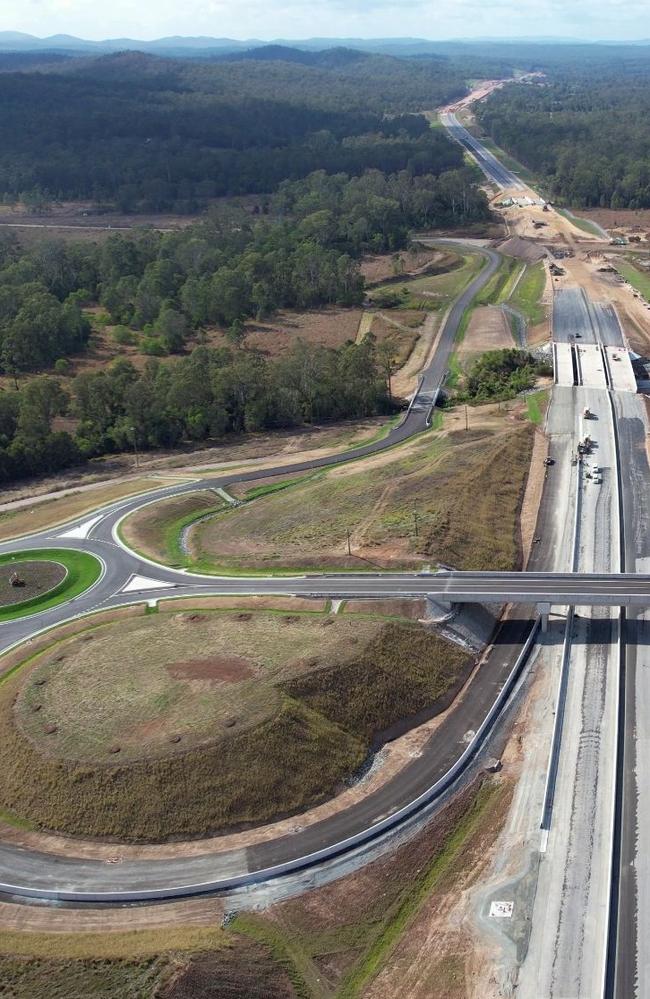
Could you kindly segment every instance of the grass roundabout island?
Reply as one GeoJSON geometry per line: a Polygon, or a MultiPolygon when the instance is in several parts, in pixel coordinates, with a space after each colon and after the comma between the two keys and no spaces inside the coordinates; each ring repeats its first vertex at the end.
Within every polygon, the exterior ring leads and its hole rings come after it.
{"type": "Polygon", "coordinates": [[[89,553],[68,549],[40,549],[0,555],[0,622],[38,612],[68,601],[84,592],[99,579],[102,569],[100,561],[89,553]]]}
{"type": "Polygon", "coordinates": [[[405,730],[425,713],[434,714],[446,707],[468,675],[474,662],[466,653],[415,622],[374,615],[268,610],[217,610],[175,611],[172,603],[156,615],[135,607],[102,623],[78,622],[78,629],[31,656],[0,684],[0,808],[9,820],[66,834],[144,842],[207,836],[299,812],[342,789],[377,746],[401,724],[405,730]]]}

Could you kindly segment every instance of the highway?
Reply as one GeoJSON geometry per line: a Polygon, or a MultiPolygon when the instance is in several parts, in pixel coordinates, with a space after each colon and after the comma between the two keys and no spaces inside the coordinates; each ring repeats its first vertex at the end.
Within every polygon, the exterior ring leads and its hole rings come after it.
{"type": "MultiPolygon", "coordinates": [[[[640,621],[650,620],[650,560],[628,564],[637,571],[622,575],[618,541],[619,520],[628,515],[629,489],[620,500],[617,444],[610,400],[636,414],[637,399],[608,390],[607,359],[601,351],[603,383],[555,386],[548,421],[555,467],[544,494],[537,527],[543,543],[534,551],[527,573],[409,573],[306,575],[266,578],[196,576],[152,563],[125,548],[119,540],[119,520],[154,499],[326,466],[380,452],[425,430],[447,371],[456,333],[466,307],[495,272],[500,259],[494,251],[475,247],[486,258],[486,265],[452,306],[443,324],[436,351],[406,417],[386,438],[335,456],[172,486],[114,503],[59,528],[0,545],[0,553],[54,545],[79,548],[100,556],[106,568],[99,582],[72,604],[0,625],[0,651],[73,616],[127,603],[195,594],[290,594],[320,596],[430,596],[438,602],[513,602],[523,606],[522,618],[499,635],[492,652],[459,708],[447,717],[421,754],[384,786],[354,806],[281,838],[269,839],[247,848],[226,851],[211,843],[202,854],[163,859],[147,848],[113,866],[99,859],[30,850],[8,843],[0,843],[0,890],[10,895],[101,902],[153,899],[235,887],[316,867],[425,814],[481,749],[516,686],[525,661],[516,651],[534,640],[529,618],[531,605],[577,606],[579,618],[568,625],[569,671],[564,701],[566,720],[561,730],[556,789],[534,910],[529,952],[521,971],[520,996],[599,996],[605,969],[604,933],[610,899],[612,797],[615,788],[618,670],[618,613],[609,609],[627,605],[640,621]],[[570,465],[586,404],[596,413],[597,460],[604,470],[600,487],[570,465]],[[572,536],[577,546],[577,574],[565,555],[573,549],[572,536]],[[580,530],[572,535],[575,510],[583,512],[580,530]],[[476,732],[468,747],[467,732],[476,732]]],[[[578,293],[557,296],[553,335],[566,344],[579,332],[586,345],[623,345],[616,315],[578,293]]],[[[498,186],[521,187],[518,180],[460,126],[452,115],[444,122],[498,186]]],[[[620,835],[626,850],[639,862],[634,819],[628,817],[620,835]]],[[[637,948],[636,911],[627,909],[630,927],[624,947],[637,948]]],[[[638,792],[640,807],[650,811],[650,793],[638,792]]],[[[633,723],[627,714],[625,743],[633,743],[633,723]]],[[[650,928],[650,911],[638,909],[642,926],[650,928]]],[[[639,663],[637,682],[646,682],[639,663]]],[[[631,439],[623,435],[621,447],[627,448],[631,439]]]]}
{"type": "Polygon", "coordinates": [[[506,168],[503,164],[463,127],[452,112],[446,112],[440,115],[442,123],[452,138],[463,146],[469,153],[489,180],[502,189],[524,190],[524,186],[514,173],[506,168]]]}
{"type": "MultiPolygon", "coordinates": [[[[536,831],[534,821],[526,823],[530,865],[514,895],[519,927],[526,927],[523,954],[507,978],[507,995],[515,982],[517,999],[595,999],[602,996],[624,999],[650,994],[646,981],[650,962],[650,673],[647,665],[650,640],[650,611],[631,607],[624,613],[589,602],[567,617],[564,647],[547,648],[543,664],[562,678],[554,706],[556,754],[551,752],[544,795],[540,799],[541,823],[536,831]]],[[[578,574],[642,573],[650,571],[650,523],[647,502],[650,480],[647,440],[650,427],[643,399],[635,394],[636,385],[618,316],[609,304],[593,301],[579,288],[554,288],[553,332],[556,381],[546,422],[556,471],[569,492],[556,513],[542,508],[537,530],[543,536],[550,527],[558,538],[562,521],[574,523],[573,543],[566,541],[552,561],[553,570],[569,569],[561,554],[572,549],[578,574]],[[571,468],[567,458],[588,429],[597,444],[591,462],[603,469],[601,485],[586,476],[589,465],[571,468]],[[598,417],[587,428],[581,412],[586,405],[598,417]]],[[[489,154],[455,128],[455,137],[476,156],[477,162],[493,182],[504,188],[508,176],[492,166],[489,154]]],[[[507,898],[513,883],[497,889],[493,897],[507,898]]],[[[535,801],[535,785],[521,791],[535,801]]]]}

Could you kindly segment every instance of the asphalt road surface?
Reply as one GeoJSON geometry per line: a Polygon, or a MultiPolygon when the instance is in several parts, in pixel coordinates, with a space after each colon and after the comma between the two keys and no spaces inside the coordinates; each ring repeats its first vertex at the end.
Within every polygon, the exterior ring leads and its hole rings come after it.
{"type": "Polygon", "coordinates": [[[455,115],[450,112],[441,115],[441,120],[448,133],[468,151],[475,160],[487,178],[501,188],[523,189],[523,185],[517,176],[509,170],[473,136],[461,125],[455,115]]]}

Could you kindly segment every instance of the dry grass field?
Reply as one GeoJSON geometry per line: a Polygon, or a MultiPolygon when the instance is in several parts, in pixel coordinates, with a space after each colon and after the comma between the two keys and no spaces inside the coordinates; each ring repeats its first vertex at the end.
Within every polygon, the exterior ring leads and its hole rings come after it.
{"type": "Polygon", "coordinates": [[[264,495],[234,510],[229,509],[196,525],[189,533],[189,547],[196,566],[205,569],[224,567],[231,570],[305,567],[406,568],[437,561],[460,568],[516,568],[520,559],[518,515],[528,473],[532,444],[532,427],[505,417],[495,428],[453,431],[445,436],[427,437],[380,458],[347,465],[264,495]],[[347,555],[347,530],[350,534],[352,556],[347,555]]]}
{"type": "Polygon", "coordinates": [[[35,827],[86,836],[111,837],[137,842],[201,836],[294,813],[331,796],[360,765],[385,729],[426,709],[435,715],[464,682],[474,661],[461,650],[415,623],[347,615],[196,611],[192,613],[146,615],[96,627],[50,648],[0,685],[0,809],[35,827]]]}

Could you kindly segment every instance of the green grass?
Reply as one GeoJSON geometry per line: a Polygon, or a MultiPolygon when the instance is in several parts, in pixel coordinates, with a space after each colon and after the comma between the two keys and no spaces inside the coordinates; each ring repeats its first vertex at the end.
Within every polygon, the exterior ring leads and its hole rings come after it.
{"type": "Polygon", "coordinates": [[[520,268],[519,261],[511,257],[503,257],[495,273],[475,298],[475,305],[484,305],[497,304],[505,300],[508,296],[508,290],[520,268]]]}
{"type": "Polygon", "coordinates": [[[458,387],[462,371],[458,355],[455,351],[449,356],[449,373],[445,383],[447,388],[454,389],[458,387]]]}
{"type": "Polygon", "coordinates": [[[526,395],[527,414],[530,421],[536,425],[540,425],[543,423],[545,414],[548,397],[548,390],[543,390],[526,395]]]}
{"type": "Polygon", "coordinates": [[[0,556],[0,565],[11,565],[26,561],[54,561],[63,564],[68,572],[63,581],[45,594],[31,598],[20,603],[0,608],[0,622],[11,620],[42,611],[68,601],[82,594],[99,579],[102,571],[101,563],[93,556],[87,553],[70,549],[39,549],[31,551],[23,551],[0,556]]]}
{"type": "Polygon", "coordinates": [[[620,274],[631,284],[633,288],[641,293],[645,299],[650,301],[650,274],[638,270],[632,262],[627,260],[618,259],[615,263],[615,265],[620,274]]]}
{"type": "Polygon", "coordinates": [[[526,269],[514,292],[510,297],[509,304],[515,309],[524,315],[527,320],[533,325],[541,323],[545,317],[545,312],[541,302],[541,297],[544,291],[546,278],[543,261],[527,265],[526,269]]]}
{"type": "Polygon", "coordinates": [[[279,482],[254,487],[246,491],[244,498],[247,502],[260,497],[278,492],[315,478],[320,473],[313,474],[311,473],[306,475],[290,479],[283,480],[279,482]]]}
{"type": "Polygon", "coordinates": [[[570,222],[578,228],[592,235],[596,235],[598,238],[602,238],[602,234],[599,228],[590,221],[581,217],[576,215],[568,209],[558,208],[557,211],[570,222]]]}
{"type": "Polygon", "coordinates": [[[403,291],[404,296],[401,308],[428,311],[446,308],[463,290],[488,262],[481,254],[468,252],[459,257],[459,265],[441,274],[421,276],[373,289],[373,293],[389,292],[393,294],[403,291]],[[433,293],[434,297],[422,292],[433,293]]]}

